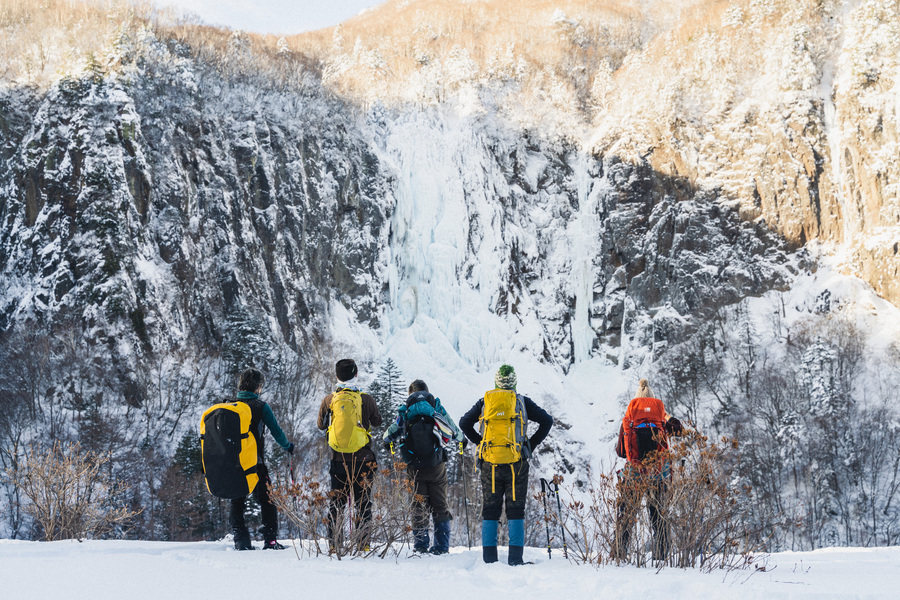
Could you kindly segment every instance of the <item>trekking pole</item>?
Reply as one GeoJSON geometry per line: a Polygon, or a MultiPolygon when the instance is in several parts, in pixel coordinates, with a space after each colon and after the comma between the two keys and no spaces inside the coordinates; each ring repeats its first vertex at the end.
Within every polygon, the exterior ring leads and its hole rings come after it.
{"type": "Polygon", "coordinates": [[[468,505],[469,503],[467,485],[467,475],[465,471],[465,464],[464,445],[461,441],[459,444],[459,453],[462,458],[462,477],[464,485],[464,503],[466,518],[466,527],[468,548],[470,551],[472,547],[471,538],[471,532],[469,522],[469,514],[468,505]]]}
{"type": "Polygon", "coordinates": [[[289,456],[289,463],[288,461],[289,470],[290,482],[293,487],[296,483],[295,478],[295,468],[296,466],[294,462],[294,457],[292,452],[289,456]]]}
{"type": "Polygon", "coordinates": [[[547,537],[547,543],[548,559],[552,559],[550,534],[549,519],[547,514],[546,495],[546,489],[550,486],[545,478],[540,478],[542,500],[544,511],[544,515],[547,537]]]}
{"type": "Polygon", "coordinates": [[[567,558],[567,547],[562,515],[561,510],[561,504],[559,494],[559,481],[562,477],[556,474],[553,478],[553,483],[555,487],[555,491],[558,508],[558,516],[561,533],[562,534],[564,558],[567,558]]]}
{"type": "MultiPolygon", "coordinates": [[[[292,512],[296,513],[297,501],[297,497],[294,471],[295,467],[293,454],[289,454],[288,468],[290,483],[290,490],[289,492],[292,512]]],[[[292,534],[292,542],[293,540],[293,523],[291,519],[289,519],[289,530],[292,534]]],[[[299,534],[299,527],[298,532],[299,534]]]]}

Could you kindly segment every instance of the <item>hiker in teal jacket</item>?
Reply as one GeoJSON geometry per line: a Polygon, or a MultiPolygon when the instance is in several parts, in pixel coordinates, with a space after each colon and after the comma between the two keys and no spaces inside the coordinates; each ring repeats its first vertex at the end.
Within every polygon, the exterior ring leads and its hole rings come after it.
{"type": "Polygon", "coordinates": [[[436,554],[445,554],[449,552],[451,514],[447,499],[446,453],[442,446],[442,441],[462,443],[464,439],[463,435],[441,404],[429,391],[425,381],[417,380],[409,385],[409,396],[405,404],[399,408],[397,420],[388,428],[383,437],[385,443],[399,451],[401,459],[406,463],[409,476],[415,487],[415,502],[413,510],[414,551],[436,554]],[[434,522],[434,544],[429,550],[429,514],[434,522]]]}
{"type": "MultiPolygon", "coordinates": [[[[263,549],[285,549],[277,540],[277,510],[269,496],[270,481],[264,460],[265,454],[265,427],[269,430],[276,442],[288,453],[293,454],[294,444],[289,441],[277,421],[271,409],[267,403],[259,399],[264,379],[263,373],[250,367],[241,374],[238,387],[237,400],[246,403],[251,409],[250,433],[255,437],[258,451],[257,473],[259,478],[259,484],[255,487],[253,494],[260,506],[264,544],[263,549]]],[[[246,498],[231,499],[230,520],[234,536],[234,545],[237,550],[253,550],[244,516],[246,504],[246,498]]]]}

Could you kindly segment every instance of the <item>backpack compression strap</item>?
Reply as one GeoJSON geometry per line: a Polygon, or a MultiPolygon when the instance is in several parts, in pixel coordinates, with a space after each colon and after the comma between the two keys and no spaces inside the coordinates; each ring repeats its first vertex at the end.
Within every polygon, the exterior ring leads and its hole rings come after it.
{"type": "MultiPolygon", "coordinates": [[[[514,463],[511,463],[510,466],[512,477],[512,501],[516,501],[515,482],[515,474],[514,463]]],[[[492,494],[496,493],[495,479],[495,475],[496,465],[491,462],[492,470],[491,478],[492,480],[492,494]]]]}

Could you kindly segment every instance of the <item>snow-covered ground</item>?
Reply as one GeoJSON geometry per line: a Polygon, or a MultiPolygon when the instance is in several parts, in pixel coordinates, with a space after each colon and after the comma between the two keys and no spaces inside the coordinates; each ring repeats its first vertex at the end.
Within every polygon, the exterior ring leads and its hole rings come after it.
{"type": "Polygon", "coordinates": [[[326,557],[299,557],[292,549],[280,552],[235,552],[227,542],[168,543],[164,542],[98,541],[31,542],[0,540],[0,559],[4,597],[80,600],[122,599],[139,600],[262,597],[298,598],[357,597],[375,600],[431,597],[475,600],[517,596],[536,598],[665,598],[669,600],[707,598],[896,598],[900,572],[900,547],[867,549],[833,548],[810,552],[792,552],[770,555],[765,572],[736,571],[707,573],[669,568],[659,571],[629,567],[590,567],[568,563],[555,550],[551,561],[542,549],[527,547],[525,557],[536,564],[517,568],[504,564],[505,552],[501,549],[501,562],[487,566],[481,560],[480,549],[454,548],[449,556],[435,557],[407,556],[405,551],[398,559],[333,560],[326,557]]]}

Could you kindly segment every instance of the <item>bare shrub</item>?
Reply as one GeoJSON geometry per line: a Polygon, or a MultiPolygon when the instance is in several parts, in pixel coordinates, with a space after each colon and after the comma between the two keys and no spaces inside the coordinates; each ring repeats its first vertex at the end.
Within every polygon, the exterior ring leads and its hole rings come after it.
{"type": "Polygon", "coordinates": [[[629,472],[628,468],[588,475],[584,489],[564,488],[569,497],[563,517],[548,511],[548,519],[563,526],[567,536],[570,559],[581,564],[624,563],[642,567],[692,567],[707,571],[717,569],[758,568],[760,550],[765,540],[763,528],[748,531],[746,513],[750,489],[741,485],[737,475],[738,443],[725,439],[716,444],[694,431],[675,441],[666,456],[666,476],[650,473],[629,472]]]}
{"type": "Polygon", "coordinates": [[[78,444],[65,444],[57,442],[46,450],[31,445],[25,453],[23,465],[17,470],[7,470],[7,474],[28,501],[22,508],[41,526],[43,537],[46,541],[101,536],[124,524],[137,513],[120,504],[120,499],[125,497],[128,488],[124,484],[106,481],[104,469],[110,459],[109,454],[83,452],[78,444]]]}
{"type": "Polygon", "coordinates": [[[704,570],[750,567],[757,563],[757,555],[765,546],[772,523],[756,523],[752,525],[747,517],[753,490],[739,478],[739,443],[726,437],[715,443],[696,431],[689,431],[674,444],[671,451],[672,470],[663,514],[668,530],[669,546],[665,559],[667,565],[681,567],[698,567],[704,570]]]}
{"type": "Polygon", "coordinates": [[[414,499],[414,486],[407,474],[405,464],[397,461],[389,468],[375,474],[374,478],[365,484],[372,503],[372,521],[364,526],[360,522],[359,515],[355,515],[356,498],[349,494],[347,508],[339,511],[333,540],[327,538],[328,510],[335,492],[326,490],[324,485],[308,475],[289,485],[275,487],[270,497],[280,512],[300,531],[301,541],[297,554],[315,556],[327,553],[340,560],[345,557],[385,557],[390,554],[398,555],[411,539],[411,518],[414,499]]]}
{"type": "Polygon", "coordinates": [[[409,544],[412,529],[411,522],[415,500],[424,501],[423,497],[414,495],[415,487],[406,470],[407,465],[401,461],[397,461],[373,480],[372,497],[375,507],[373,516],[370,555],[376,555],[383,558],[389,554],[399,555],[404,545],[409,544]]]}
{"type": "Polygon", "coordinates": [[[323,533],[326,523],[324,515],[328,505],[328,494],[321,482],[317,481],[312,476],[304,476],[298,480],[284,486],[277,486],[270,490],[270,499],[282,515],[296,527],[300,534],[302,552],[317,556],[328,551],[327,540],[323,548],[323,533]],[[304,545],[303,540],[309,540],[304,545]]]}

